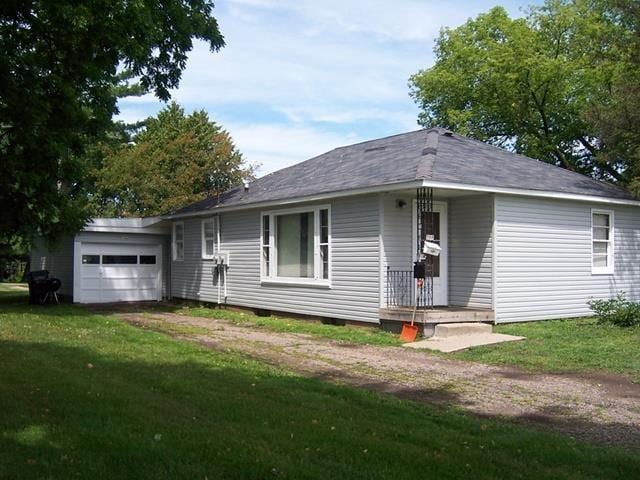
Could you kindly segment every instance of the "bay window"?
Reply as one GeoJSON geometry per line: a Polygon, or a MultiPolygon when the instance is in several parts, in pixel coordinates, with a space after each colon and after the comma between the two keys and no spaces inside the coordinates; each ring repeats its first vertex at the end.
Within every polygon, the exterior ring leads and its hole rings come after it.
{"type": "Polygon", "coordinates": [[[592,217],[591,225],[592,249],[592,273],[597,274],[612,274],[614,271],[614,259],[613,255],[614,247],[614,240],[613,211],[593,209],[591,213],[592,217]]]}
{"type": "Polygon", "coordinates": [[[330,210],[328,206],[319,206],[270,212],[266,212],[262,215],[261,226],[261,276],[263,281],[321,285],[328,286],[330,278],[330,210]]]}

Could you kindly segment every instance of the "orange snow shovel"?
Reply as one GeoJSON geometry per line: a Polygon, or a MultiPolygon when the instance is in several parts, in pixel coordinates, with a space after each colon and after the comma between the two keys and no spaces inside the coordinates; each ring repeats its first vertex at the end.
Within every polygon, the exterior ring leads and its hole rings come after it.
{"type": "MultiPolygon", "coordinates": [[[[418,327],[414,325],[418,302],[418,294],[416,288],[416,297],[414,300],[414,308],[412,314],[411,324],[404,324],[401,332],[400,339],[405,342],[414,342],[417,336],[418,332],[418,327]]],[[[422,288],[424,284],[424,279],[417,279],[417,287],[422,288]]]]}

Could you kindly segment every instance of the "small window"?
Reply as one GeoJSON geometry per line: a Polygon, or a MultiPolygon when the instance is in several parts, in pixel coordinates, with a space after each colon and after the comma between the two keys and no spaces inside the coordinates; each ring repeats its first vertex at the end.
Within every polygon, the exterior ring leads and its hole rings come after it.
{"type": "Polygon", "coordinates": [[[218,244],[219,228],[219,217],[215,217],[211,219],[202,220],[202,259],[212,259],[217,248],[219,248],[218,244]]]}
{"type": "Polygon", "coordinates": [[[100,264],[100,256],[98,255],[82,255],[82,264],[92,265],[96,265],[100,264]]]}
{"type": "Polygon", "coordinates": [[[262,218],[262,226],[261,245],[262,261],[261,265],[262,267],[262,277],[270,277],[270,261],[271,243],[270,220],[270,216],[265,214],[262,218]]]}
{"type": "Polygon", "coordinates": [[[596,210],[592,210],[592,220],[591,224],[592,230],[592,273],[597,274],[610,274],[614,272],[614,259],[613,255],[614,245],[614,236],[613,215],[613,211],[596,210]]]}
{"type": "Polygon", "coordinates": [[[329,213],[328,209],[322,209],[320,212],[320,223],[319,246],[320,260],[321,278],[327,280],[329,277],[329,213]]]}
{"type": "Polygon", "coordinates": [[[136,255],[102,255],[102,261],[103,265],[120,264],[137,264],[137,260],[138,260],[136,255]]]}
{"type": "Polygon", "coordinates": [[[173,260],[176,261],[180,261],[184,260],[184,222],[176,222],[173,226],[173,242],[172,240],[173,260]]]}
{"type": "Polygon", "coordinates": [[[140,255],[139,259],[139,263],[143,265],[155,265],[156,263],[156,256],[154,255],[140,255]]]}

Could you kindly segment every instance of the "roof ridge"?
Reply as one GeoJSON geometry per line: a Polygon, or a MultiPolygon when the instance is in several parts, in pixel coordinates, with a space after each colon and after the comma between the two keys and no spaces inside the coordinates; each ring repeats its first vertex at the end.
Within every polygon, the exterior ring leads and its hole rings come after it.
{"type": "Polygon", "coordinates": [[[427,130],[427,136],[425,146],[422,150],[421,155],[422,157],[418,163],[416,170],[416,179],[429,178],[433,178],[433,167],[437,157],[437,153],[440,133],[436,127],[431,129],[427,130]]]}

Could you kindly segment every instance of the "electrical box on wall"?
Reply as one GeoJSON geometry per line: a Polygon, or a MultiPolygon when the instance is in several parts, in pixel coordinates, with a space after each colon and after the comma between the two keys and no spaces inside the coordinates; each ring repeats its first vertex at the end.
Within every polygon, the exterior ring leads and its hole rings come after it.
{"type": "Polygon", "coordinates": [[[229,265],[230,256],[229,252],[219,252],[215,254],[214,255],[213,260],[214,264],[219,265],[229,265]]]}

